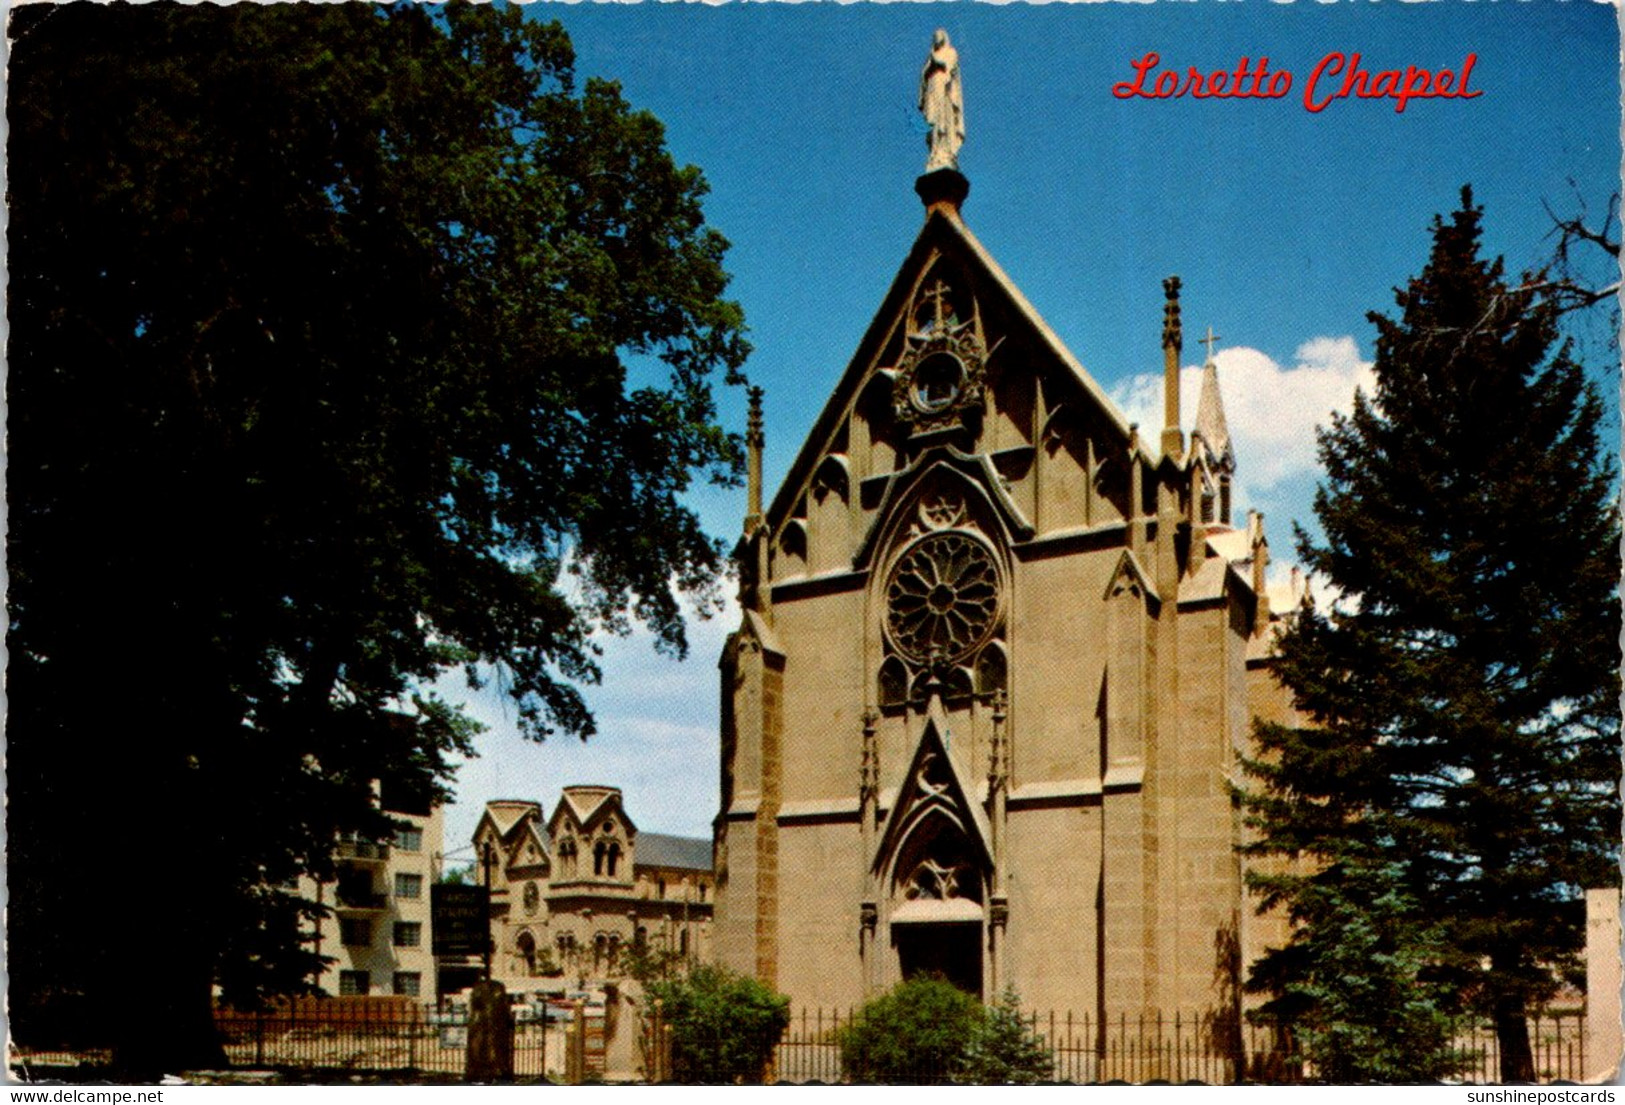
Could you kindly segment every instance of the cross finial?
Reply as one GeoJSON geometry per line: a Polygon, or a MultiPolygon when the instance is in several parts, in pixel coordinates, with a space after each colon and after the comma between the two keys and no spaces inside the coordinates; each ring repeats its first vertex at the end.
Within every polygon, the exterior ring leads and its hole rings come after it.
{"type": "Polygon", "coordinates": [[[1206,361],[1211,362],[1213,358],[1213,348],[1215,343],[1220,340],[1218,335],[1215,335],[1211,326],[1207,327],[1206,336],[1201,341],[1207,348],[1206,361]]]}
{"type": "Polygon", "coordinates": [[[941,332],[944,328],[951,305],[945,306],[950,294],[950,290],[944,281],[939,279],[924,291],[924,297],[931,301],[936,332],[941,332]]]}

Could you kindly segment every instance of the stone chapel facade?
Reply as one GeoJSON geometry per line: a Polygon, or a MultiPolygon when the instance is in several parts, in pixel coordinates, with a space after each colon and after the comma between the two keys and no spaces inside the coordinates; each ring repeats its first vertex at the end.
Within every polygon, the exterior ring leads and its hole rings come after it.
{"type": "Polygon", "coordinates": [[[1165,427],[1152,441],[1131,426],[966,227],[959,210],[969,184],[950,168],[919,178],[926,223],[770,506],[762,509],[760,393],[752,391],[748,514],[738,550],[743,617],[721,656],[722,805],[714,826],[718,887],[713,942],[720,962],[773,983],[803,1007],[848,1007],[912,974],[937,972],[987,999],[1014,984],[1026,1006],[1092,1013],[1203,1012],[1235,1007],[1239,973],[1268,937],[1242,891],[1240,810],[1233,796],[1254,715],[1286,716],[1289,704],[1266,670],[1272,617],[1263,586],[1268,553],[1259,515],[1234,524],[1229,496],[1236,463],[1210,358],[1192,434],[1181,432],[1178,377],[1182,338],[1178,279],[1165,281],[1165,427]]]}

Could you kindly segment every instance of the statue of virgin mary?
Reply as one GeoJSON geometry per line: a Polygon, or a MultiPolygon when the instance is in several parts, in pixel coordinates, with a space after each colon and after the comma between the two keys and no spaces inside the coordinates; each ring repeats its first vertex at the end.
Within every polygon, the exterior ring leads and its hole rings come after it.
{"type": "Polygon", "coordinates": [[[927,139],[929,153],[926,165],[927,172],[943,169],[957,169],[957,153],[964,140],[964,121],[961,78],[957,52],[951,44],[945,30],[938,28],[934,34],[931,52],[923,68],[920,81],[919,108],[930,127],[927,139]]]}

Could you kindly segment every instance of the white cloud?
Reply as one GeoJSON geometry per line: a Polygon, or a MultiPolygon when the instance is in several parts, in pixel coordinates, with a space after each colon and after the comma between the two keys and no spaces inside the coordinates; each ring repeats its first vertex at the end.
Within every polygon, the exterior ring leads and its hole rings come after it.
{"type": "MultiPolygon", "coordinates": [[[[1245,503],[1267,502],[1281,485],[1318,472],[1314,430],[1327,422],[1332,411],[1349,412],[1356,387],[1372,392],[1375,382],[1371,362],[1362,359],[1353,337],[1317,337],[1298,346],[1292,366],[1286,368],[1259,350],[1243,347],[1224,349],[1215,354],[1227,419],[1237,460],[1238,498],[1245,503]]],[[[1142,439],[1154,444],[1161,425],[1162,376],[1142,373],[1114,388],[1112,394],[1130,420],[1140,423],[1142,439]]],[[[1193,422],[1200,392],[1201,366],[1185,366],[1181,372],[1181,414],[1187,431],[1193,422]]]]}

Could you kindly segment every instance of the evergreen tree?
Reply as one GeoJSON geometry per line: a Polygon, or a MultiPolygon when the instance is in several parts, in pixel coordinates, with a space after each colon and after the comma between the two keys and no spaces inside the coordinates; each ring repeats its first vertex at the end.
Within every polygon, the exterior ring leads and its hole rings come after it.
{"type": "MultiPolygon", "coordinates": [[[[1303,858],[1252,879],[1268,904],[1282,903],[1297,919],[1298,979],[1309,977],[1332,942],[1317,938],[1315,898],[1354,861],[1392,866],[1398,891],[1441,925],[1438,962],[1465,1003],[1494,1019],[1505,1080],[1534,1077],[1525,1015],[1549,998],[1584,944],[1582,888],[1617,884],[1619,827],[1619,530],[1612,471],[1598,440],[1601,400],[1557,332],[1557,305],[1539,298],[1534,279],[1509,288],[1500,263],[1480,256],[1481,211],[1464,188],[1461,209],[1433,224],[1431,257],[1421,275],[1396,292],[1399,318],[1377,314],[1376,391],[1318,434],[1326,478],[1314,500],[1325,541],[1298,534],[1299,555],[1340,597],[1327,612],[1306,608],[1281,638],[1277,671],[1307,720],[1303,729],[1261,724],[1248,807],[1258,838],[1253,854],[1303,858]]],[[[1254,978],[1280,989],[1290,978],[1254,978]]]]}
{"type": "Polygon", "coordinates": [[[1007,987],[994,1003],[984,1008],[982,1023],[970,1040],[959,1075],[960,1082],[976,1085],[1035,1085],[1049,1081],[1054,1069],[1053,1053],[1021,1013],[1019,996],[1013,987],[1007,987]]]}
{"type": "Polygon", "coordinates": [[[43,5],[9,14],[9,433],[8,908],[12,1033],[27,1043],[73,1032],[108,1039],[131,1077],[222,1063],[209,1012],[214,985],[235,1002],[308,985],[316,955],[299,933],[320,909],[284,887],[301,871],[330,878],[336,832],[388,836],[393,826],[371,799],[382,778],[385,811],[443,796],[453,754],[467,750],[472,723],[432,692],[440,675],[498,669],[528,734],[593,732],[577,684],[596,680],[594,632],[644,622],[671,653],[685,645],[677,591],[712,598],[724,556],[679,498],[694,478],[734,479],[740,450],[715,423],[712,381],[736,377],[746,352],[739,309],[725,298],[724,240],[704,223],[700,172],[673,162],[656,118],[630,108],[611,81],[576,81],[571,43],[559,26],[483,5],[149,5],[43,5]]]}
{"type": "Polygon", "coordinates": [[[1448,954],[1440,925],[1405,894],[1397,867],[1354,855],[1350,848],[1299,887],[1291,905],[1299,936],[1285,948],[1270,950],[1255,966],[1251,989],[1271,997],[1251,1014],[1256,1021],[1276,1026],[1320,1081],[1335,1083],[1403,1083],[1435,1081],[1457,1072],[1459,1058],[1451,1046],[1453,997],[1439,967],[1448,954]]]}

